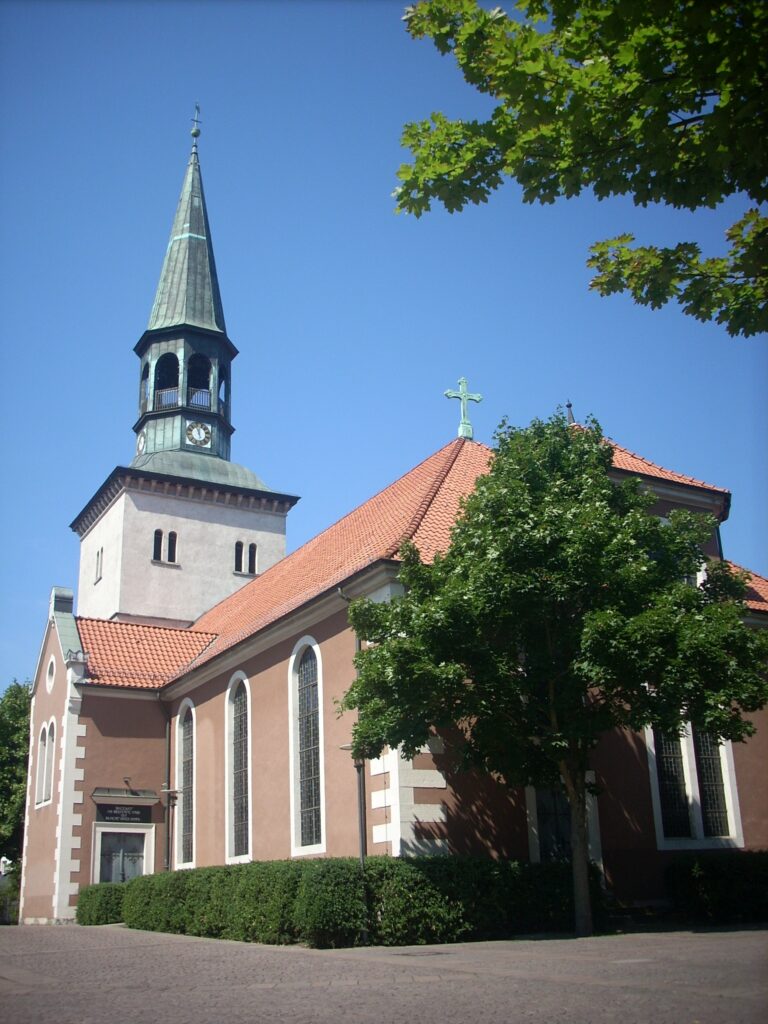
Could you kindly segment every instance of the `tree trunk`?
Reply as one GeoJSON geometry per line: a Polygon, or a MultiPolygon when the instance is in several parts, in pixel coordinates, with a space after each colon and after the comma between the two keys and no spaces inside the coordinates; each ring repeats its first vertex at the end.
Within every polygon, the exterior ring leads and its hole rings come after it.
{"type": "Polygon", "coordinates": [[[586,779],[583,770],[574,772],[566,771],[563,775],[571,811],[571,848],[575,930],[576,936],[588,936],[593,934],[593,927],[589,880],[589,856],[588,847],[586,779]]]}

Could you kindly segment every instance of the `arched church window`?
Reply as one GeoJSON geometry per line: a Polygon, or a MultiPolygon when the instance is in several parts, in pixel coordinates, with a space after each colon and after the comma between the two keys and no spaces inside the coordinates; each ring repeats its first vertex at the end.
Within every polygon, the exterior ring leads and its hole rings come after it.
{"type": "Polygon", "coordinates": [[[235,572],[243,572],[243,551],[244,547],[243,542],[239,541],[235,545],[235,572]]]}
{"type": "Polygon", "coordinates": [[[162,555],[163,531],[159,529],[154,531],[153,558],[154,561],[162,561],[162,555]]]}
{"type": "Polygon", "coordinates": [[[300,841],[300,846],[312,846],[321,843],[321,785],[319,729],[318,671],[316,654],[312,647],[307,647],[302,656],[298,670],[298,719],[297,723],[299,763],[300,841]]]}
{"type": "Polygon", "coordinates": [[[242,679],[235,687],[231,699],[231,768],[232,855],[236,857],[249,854],[249,802],[248,779],[248,694],[242,679]]]}
{"type": "Polygon", "coordinates": [[[177,547],[177,533],[171,530],[168,535],[167,548],[167,561],[170,563],[176,563],[177,547]]]}
{"type": "Polygon", "coordinates": [[[179,406],[179,361],[174,353],[166,353],[158,361],[155,370],[154,410],[179,406]]]}
{"type": "Polygon", "coordinates": [[[52,785],[55,755],[55,726],[52,720],[48,728],[48,732],[46,748],[45,771],[44,802],[50,801],[52,796],[52,785]]]}
{"type": "Polygon", "coordinates": [[[41,804],[44,800],[44,793],[46,766],[47,734],[47,730],[44,726],[40,734],[38,744],[38,756],[36,776],[36,803],[41,804]]]}
{"type": "Polygon", "coordinates": [[[256,544],[253,543],[249,545],[248,554],[248,573],[252,575],[256,575],[256,558],[257,548],[256,544]]]}
{"type": "Polygon", "coordinates": [[[211,409],[211,393],[210,389],[211,371],[211,362],[205,355],[195,354],[189,359],[188,370],[188,389],[187,404],[193,408],[202,409],[211,409]]]}
{"type": "Polygon", "coordinates": [[[180,818],[181,862],[188,864],[193,862],[193,842],[194,818],[193,813],[194,793],[194,721],[192,707],[188,705],[181,719],[180,740],[180,794],[180,818]]]}

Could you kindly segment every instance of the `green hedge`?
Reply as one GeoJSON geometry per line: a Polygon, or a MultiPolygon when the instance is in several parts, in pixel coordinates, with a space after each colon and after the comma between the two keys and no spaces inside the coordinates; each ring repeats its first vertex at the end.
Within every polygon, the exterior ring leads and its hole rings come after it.
{"type": "Polygon", "coordinates": [[[768,851],[721,850],[676,857],[666,871],[667,892],[675,909],[688,918],[719,923],[768,922],[768,851]]]}
{"type": "MultiPolygon", "coordinates": [[[[474,858],[430,857],[409,858],[369,857],[363,876],[356,859],[337,858],[266,862],[164,873],[139,877],[124,885],[123,920],[133,928],[276,944],[301,942],[318,947],[351,946],[366,940],[383,945],[438,943],[547,931],[570,931],[573,919],[570,866],[566,864],[539,865],[474,858]]],[[[594,871],[593,880],[598,926],[600,903],[598,876],[594,871]]]]}
{"type": "Polygon", "coordinates": [[[126,889],[125,885],[118,883],[100,883],[84,887],[80,892],[76,909],[76,922],[81,925],[100,925],[121,922],[123,918],[123,900],[126,889]]]}

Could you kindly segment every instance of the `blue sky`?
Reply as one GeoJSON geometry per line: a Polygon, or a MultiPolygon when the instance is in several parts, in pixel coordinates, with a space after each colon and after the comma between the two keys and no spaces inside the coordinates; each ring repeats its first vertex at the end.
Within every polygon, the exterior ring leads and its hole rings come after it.
{"type": "Polygon", "coordinates": [[[593,413],[611,438],[660,464],[733,490],[732,513],[722,532],[726,557],[768,575],[765,515],[768,499],[765,397],[768,380],[768,339],[732,340],[721,327],[699,324],[672,307],[654,313],[624,297],[601,299],[588,291],[587,248],[592,242],[629,229],[645,243],[698,239],[709,252],[723,251],[725,229],[745,206],[741,201],[694,214],[586,196],[547,207],[524,206],[511,182],[486,205],[451,216],[438,209],[419,220],[393,213],[402,124],[440,110],[451,116],[483,116],[486,104],[429,42],[412,42],[402,26],[402,3],[383,0],[288,2],[5,2],[0,5],[0,90],[4,98],[0,158],[2,338],[6,372],[0,685],[34,673],[52,585],[76,586],[78,543],[68,524],[114,467],[132,459],[139,365],[132,349],[146,326],[189,150],[194,102],[202,104],[200,157],[228,330],[240,353],[233,372],[233,459],[256,471],[271,487],[303,496],[287,522],[291,550],[455,436],[459,407],[442,396],[464,374],[485,400],[471,410],[477,438],[489,442],[502,416],[521,426],[571,400],[578,419],[593,413]]]}

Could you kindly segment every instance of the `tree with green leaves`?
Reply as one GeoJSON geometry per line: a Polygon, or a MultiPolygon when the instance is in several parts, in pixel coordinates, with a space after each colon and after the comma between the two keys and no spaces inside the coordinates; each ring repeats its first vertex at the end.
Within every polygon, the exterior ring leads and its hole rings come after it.
{"type": "Polygon", "coordinates": [[[724,324],[730,335],[749,335],[768,330],[768,219],[758,206],[768,200],[768,4],[757,0],[519,0],[512,18],[498,8],[486,10],[475,0],[423,0],[406,10],[405,20],[412,38],[430,37],[441,54],[452,54],[468,83],[491,97],[496,105],[487,121],[452,120],[441,113],[405,126],[402,139],[414,158],[398,170],[397,209],[421,216],[437,199],[450,213],[483,201],[510,176],[522,186],[523,201],[547,203],[591,189],[599,199],[630,194],[637,205],[661,203],[689,210],[715,207],[731,196],[745,197],[745,212],[727,232],[728,247],[724,256],[703,256],[697,243],[683,241],[674,246],[633,246],[634,237],[627,232],[592,246],[588,265],[597,271],[590,286],[603,295],[627,290],[636,302],[656,308],[675,298],[696,319],[724,324]]]}
{"type": "Polygon", "coordinates": [[[515,787],[525,785],[562,786],[569,802],[577,934],[591,932],[586,811],[591,753],[608,730],[653,727],[672,735],[689,722],[718,740],[742,740],[754,731],[745,715],[768,701],[768,632],[744,626],[743,582],[721,562],[709,561],[701,588],[686,582],[703,565],[702,546],[712,534],[715,520],[680,509],[663,521],[649,511],[654,500],[634,477],[618,485],[609,476],[613,454],[597,423],[575,428],[560,413],[522,429],[501,426],[489,471],[465,502],[446,554],[425,565],[413,545],[403,549],[400,578],[405,592],[389,603],[353,602],[349,619],[364,645],[357,657],[358,676],[342,701],[342,708],[359,712],[352,734],[354,756],[377,757],[387,745],[413,757],[435,729],[463,737],[454,755],[515,787]]]}
{"type": "Polygon", "coordinates": [[[31,694],[29,683],[18,683],[15,679],[0,697],[0,854],[16,861],[21,854],[23,834],[29,746],[29,725],[31,694]]]}

